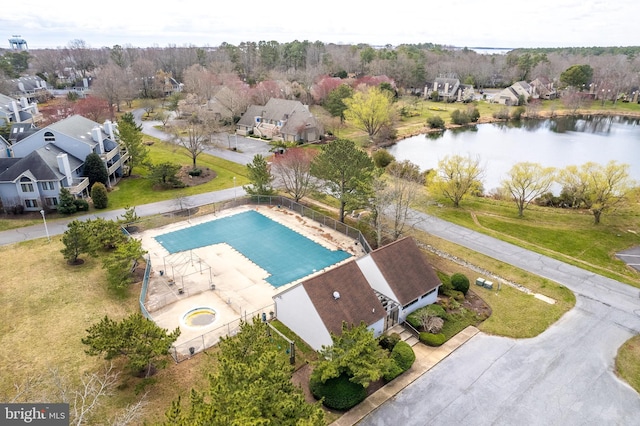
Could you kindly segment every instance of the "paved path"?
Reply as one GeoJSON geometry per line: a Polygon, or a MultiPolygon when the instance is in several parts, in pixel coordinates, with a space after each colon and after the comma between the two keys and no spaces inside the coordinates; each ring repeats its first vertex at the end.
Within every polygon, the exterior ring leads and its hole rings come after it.
{"type": "MultiPolygon", "coordinates": [[[[252,138],[247,138],[235,134],[219,133],[214,136],[215,143],[206,147],[203,152],[207,153],[211,155],[244,165],[251,163],[256,154],[267,156],[271,155],[271,146],[264,141],[252,138]]],[[[138,109],[133,111],[134,118],[138,124],[142,126],[143,133],[166,142],[173,142],[173,136],[157,128],[163,124],[159,121],[142,121],[143,109],[138,109]]]]}
{"type": "Polygon", "coordinates": [[[567,286],[576,294],[576,306],[537,338],[516,340],[479,333],[432,369],[360,422],[359,425],[387,425],[391,424],[414,425],[576,425],[599,424],[631,425],[640,423],[640,398],[634,390],[617,378],[614,372],[614,359],[619,346],[634,335],[640,333],[640,294],[638,289],[435,218],[424,214],[418,227],[427,232],[567,286]]]}

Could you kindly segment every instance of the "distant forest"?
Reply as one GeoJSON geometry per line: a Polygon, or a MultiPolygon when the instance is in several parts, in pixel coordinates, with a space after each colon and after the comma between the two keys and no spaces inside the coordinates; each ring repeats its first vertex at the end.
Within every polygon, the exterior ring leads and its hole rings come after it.
{"type": "MultiPolygon", "coordinates": [[[[298,41],[279,43],[275,41],[243,42],[237,45],[224,43],[216,47],[176,46],[143,48],[116,45],[109,48],[92,48],[82,40],[71,40],[65,48],[34,50],[19,52],[8,50],[0,51],[0,78],[8,79],[28,74],[41,76],[53,88],[65,88],[81,84],[84,79],[104,79],[116,73],[123,73],[126,80],[144,82],[158,75],[169,76],[180,82],[188,81],[189,71],[197,67],[217,76],[236,75],[239,81],[252,87],[268,81],[284,81],[296,84],[296,96],[313,102],[309,94],[313,85],[326,76],[340,77],[353,76],[387,76],[399,91],[418,92],[437,77],[456,77],[463,83],[473,85],[476,89],[504,87],[521,80],[529,81],[542,76],[557,85],[561,85],[560,75],[572,65],[588,65],[594,70],[589,82],[612,91],[636,91],[640,86],[640,47],[583,47],[516,49],[505,55],[483,55],[466,48],[462,49],[428,43],[375,47],[366,44],[350,45],[325,44],[319,41],[298,41]]],[[[152,92],[142,93],[148,97],[152,92]]]]}

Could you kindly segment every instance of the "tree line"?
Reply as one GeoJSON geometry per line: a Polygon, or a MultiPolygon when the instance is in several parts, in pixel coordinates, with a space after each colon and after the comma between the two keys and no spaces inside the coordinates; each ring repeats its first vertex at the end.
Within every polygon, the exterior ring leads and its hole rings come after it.
{"type": "Polygon", "coordinates": [[[348,75],[386,75],[404,90],[423,88],[425,83],[439,76],[456,76],[464,83],[473,85],[478,88],[505,87],[518,80],[528,80],[542,76],[559,84],[560,73],[575,64],[585,64],[593,67],[595,80],[614,86],[621,86],[630,91],[640,86],[638,47],[607,47],[540,49],[516,49],[505,55],[481,55],[469,49],[456,49],[430,43],[376,46],[366,44],[342,45],[305,40],[282,43],[274,41],[242,42],[236,45],[225,43],[215,47],[177,46],[138,48],[131,45],[93,48],[83,41],[76,39],[57,49],[44,49],[18,53],[5,50],[0,58],[0,71],[8,78],[28,72],[42,76],[53,87],[65,87],[89,77],[107,79],[114,71],[127,70],[126,76],[118,85],[131,84],[145,96],[161,96],[166,77],[172,77],[181,82],[186,80],[186,71],[195,64],[208,69],[215,74],[234,74],[244,83],[254,86],[261,82],[271,80],[295,81],[308,90],[321,75],[344,77],[348,75]]]}

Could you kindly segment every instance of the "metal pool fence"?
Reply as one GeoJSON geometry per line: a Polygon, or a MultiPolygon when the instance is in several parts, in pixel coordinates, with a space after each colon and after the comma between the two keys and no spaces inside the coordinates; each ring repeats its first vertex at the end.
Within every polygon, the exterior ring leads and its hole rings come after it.
{"type": "Polygon", "coordinates": [[[219,343],[221,337],[233,336],[239,332],[242,322],[250,322],[254,317],[258,317],[264,320],[273,318],[273,313],[275,308],[275,304],[271,304],[255,311],[250,313],[245,313],[239,318],[226,324],[222,325],[188,341],[171,347],[169,352],[177,364],[190,358],[197,353],[201,352],[219,343]]]}

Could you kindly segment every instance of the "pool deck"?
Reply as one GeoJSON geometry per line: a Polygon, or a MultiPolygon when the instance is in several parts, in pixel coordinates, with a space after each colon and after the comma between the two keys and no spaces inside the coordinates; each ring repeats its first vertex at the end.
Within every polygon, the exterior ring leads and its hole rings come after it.
{"type": "MultiPolygon", "coordinates": [[[[207,347],[218,341],[220,336],[228,334],[230,328],[221,326],[231,323],[237,324],[239,320],[252,314],[264,312],[268,315],[274,308],[273,296],[314,275],[310,275],[292,283],[276,288],[267,282],[268,273],[227,244],[222,243],[178,253],[171,254],[153,238],[159,235],[249,210],[254,210],[331,250],[341,249],[355,256],[364,255],[363,249],[353,239],[287,209],[273,206],[242,206],[143,232],[134,236],[142,241],[143,248],[148,251],[152,267],[145,306],[158,325],[169,330],[179,327],[181,334],[175,345],[180,346],[188,342],[198,351],[201,344],[207,347]],[[185,313],[196,307],[210,307],[216,311],[216,321],[205,327],[187,327],[179,321],[185,313]]],[[[353,259],[349,258],[335,266],[353,259]]]]}

